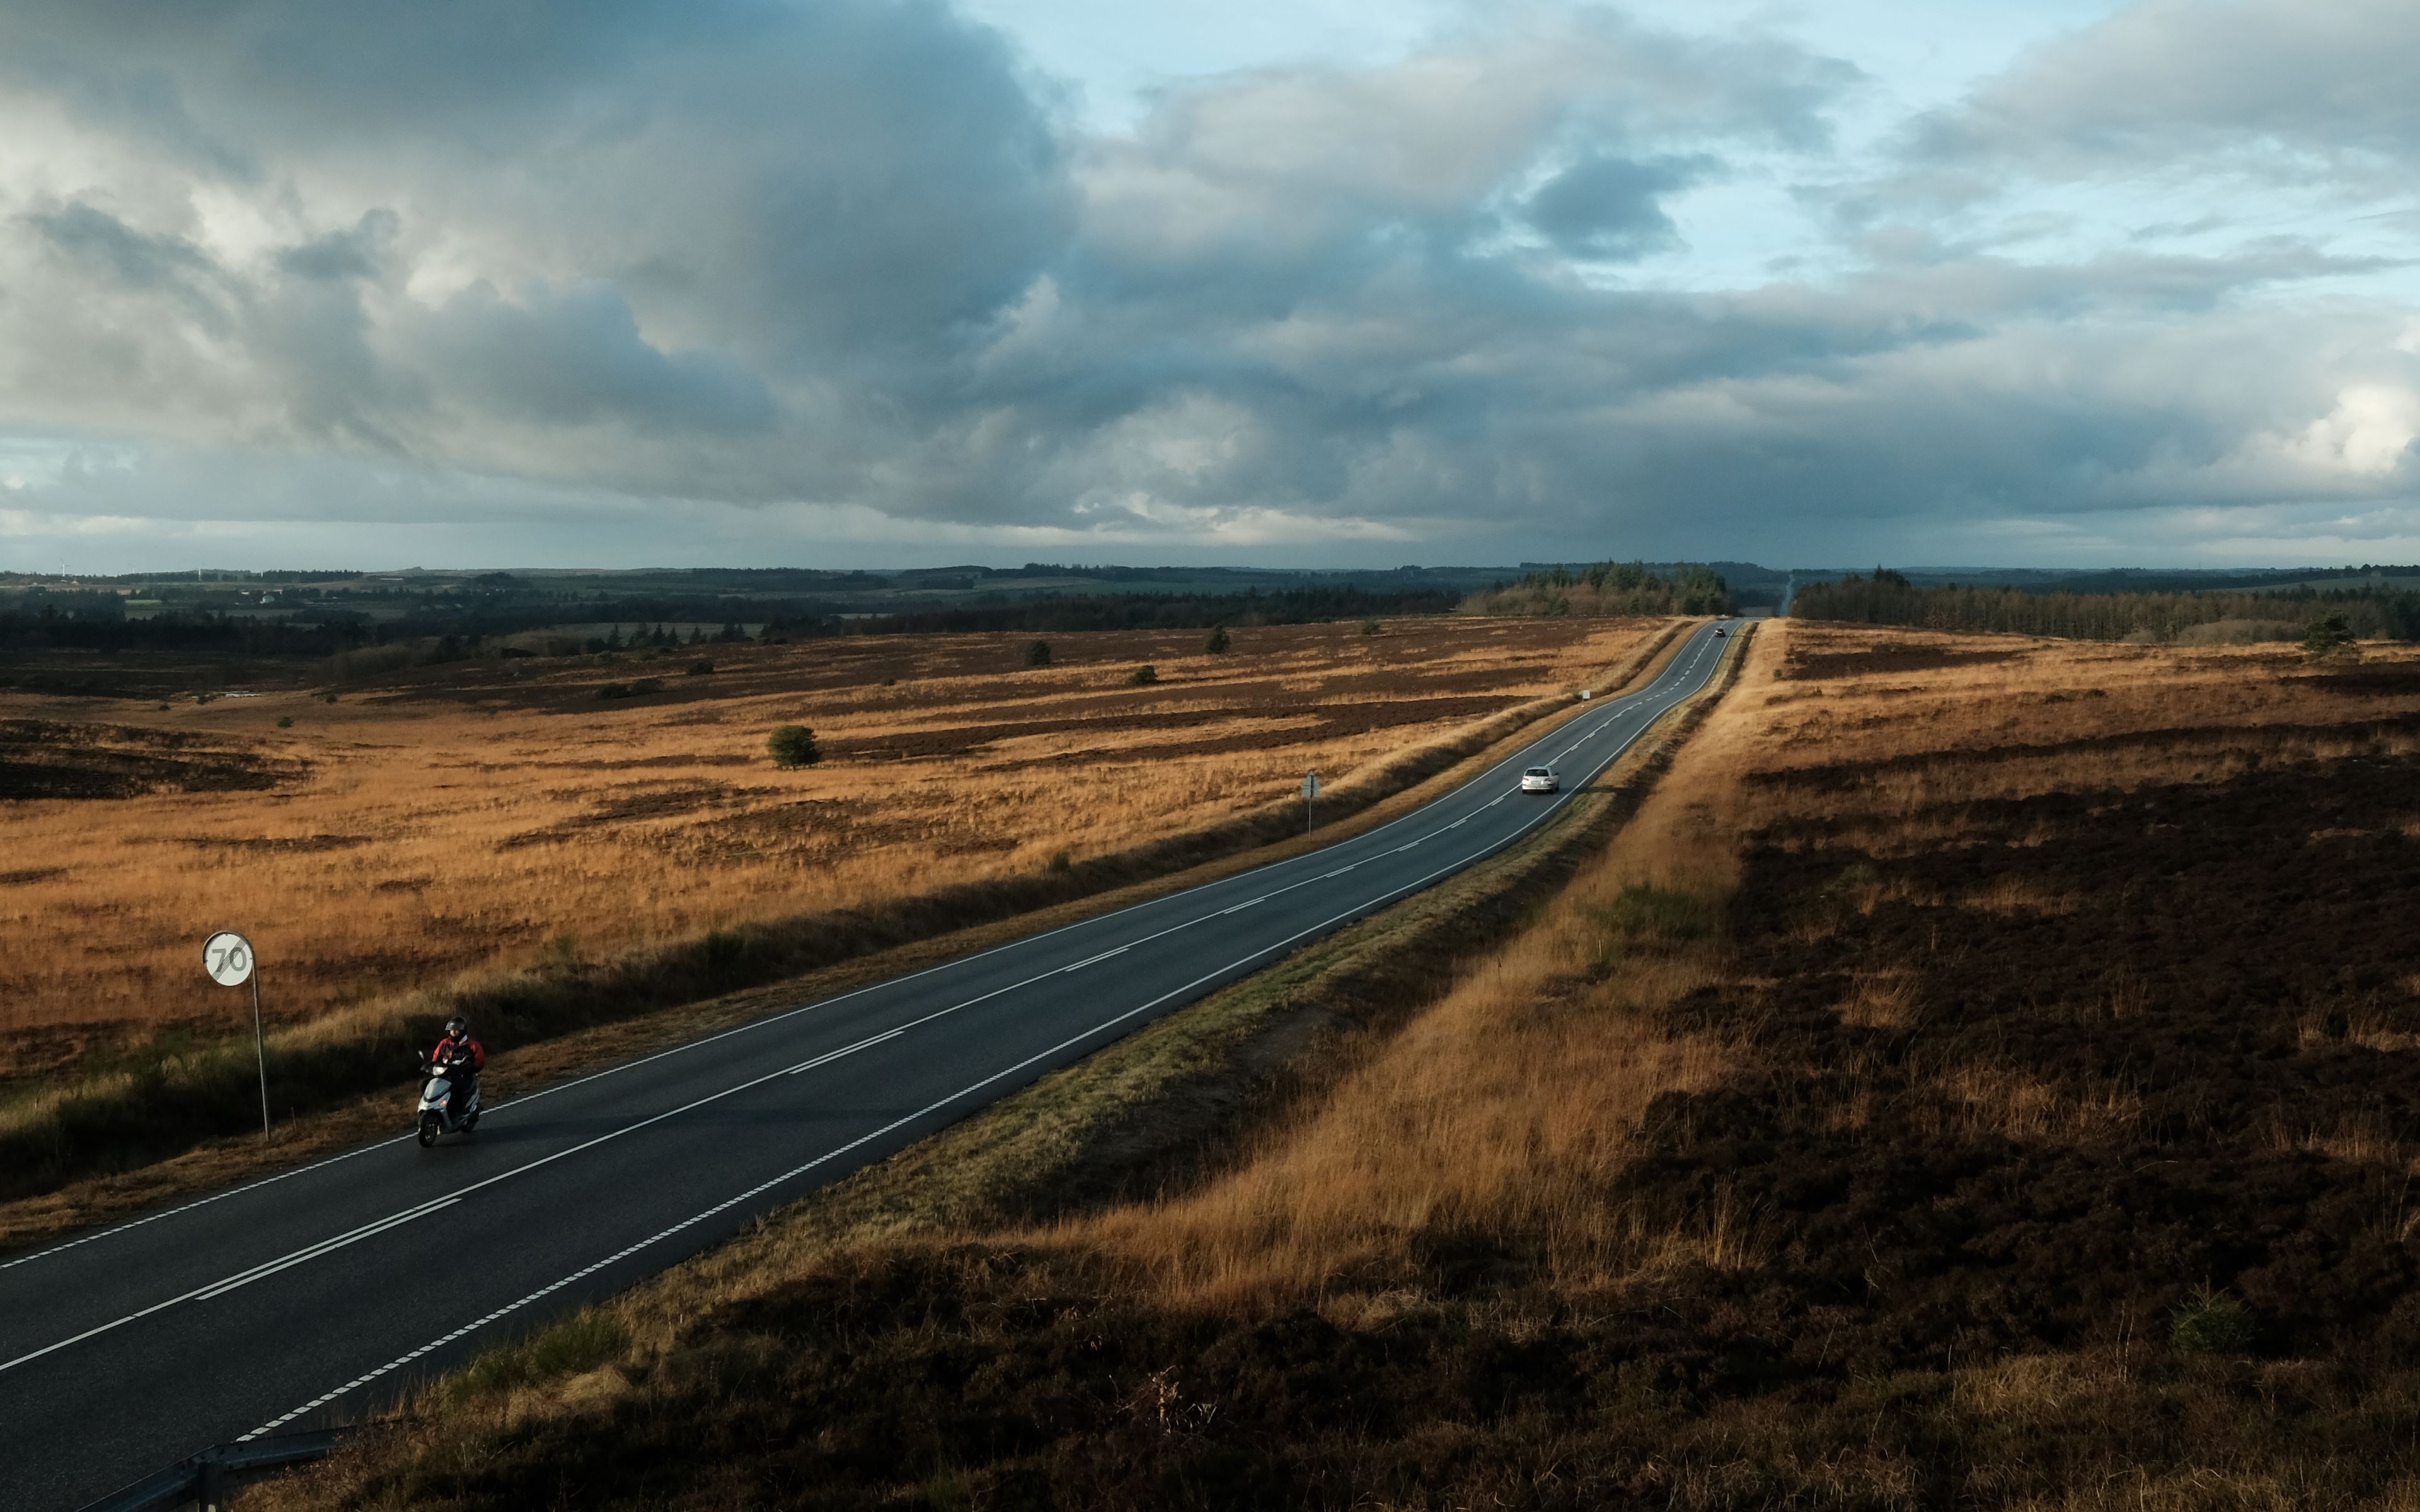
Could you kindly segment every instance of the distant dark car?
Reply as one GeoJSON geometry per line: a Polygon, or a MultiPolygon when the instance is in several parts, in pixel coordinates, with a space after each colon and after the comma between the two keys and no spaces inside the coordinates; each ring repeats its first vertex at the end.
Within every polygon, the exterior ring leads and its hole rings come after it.
{"type": "Polygon", "coordinates": [[[1723,629],[1717,626],[1713,633],[1718,638],[1726,638],[1727,632],[1723,629]]]}

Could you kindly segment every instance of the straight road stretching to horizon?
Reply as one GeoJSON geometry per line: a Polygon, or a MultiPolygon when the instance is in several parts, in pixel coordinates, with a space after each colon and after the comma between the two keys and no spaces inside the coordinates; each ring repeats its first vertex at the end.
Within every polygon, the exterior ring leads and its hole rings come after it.
{"type": "Polygon", "coordinates": [[[476,1134],[425,1149],[408,1134],[0,1263],[0,1504],[25,1512],[74,1508],[214,1443],[355,1419],[425,1376],[715,1244],[757,1215],[893,1151],[1334,930],[1465,869],[1540,825],[1668,709],[1708,683],[1727,643],[1709,624],[1690,634],[1646,688],[1595,703],[1442,797],[1367,832],[1296,856],[817,1002],[492,1107],[476,1134]],[[1520,794],[1520,771],[1554,764],[1565,779],[1559,795],[1520,794]]]}

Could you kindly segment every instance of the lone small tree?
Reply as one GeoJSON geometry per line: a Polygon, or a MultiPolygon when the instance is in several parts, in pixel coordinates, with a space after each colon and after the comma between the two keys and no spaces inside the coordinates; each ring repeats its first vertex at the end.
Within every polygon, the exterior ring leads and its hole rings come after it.
{"type": "Polygon", "coordinates": [[[1128,679],[1130,686],[1144,687],[1156,685],[1158,680],[1155,666],[1149,664],[1143,664],[1135,669],[1128,679]]]}
{"type": "Polygon", "coordinates": [[[1036,640],[1028,643],[1023,652],[1023,664],[1030,669],[1050,666],[1052,655],[1050,646],[1047,640],[1036,640]]]}
{"type": "Polygon", "coordinates": [[[1213,655],[1226,654],[1231,649],[1231,640],[1225,625],[1215,625],[1204,642],[1204,652],[1213,655]]]}
{"type": "Polygon", "coordinates": [[[812,730],[801,725],[783,725],[774,730],[768,737],[768,748],[777,766],[787,769],[814,765],[821,760],[821,752],[812,730]]]}
{"type": "Polygon", "coordinates": [[[2303,646],[2306,656],[2313,659],[2347,654],[2357,654],[2357,645],[2345,616],[2339,612],[2330,612],[2309,623],[2303,646]]]}

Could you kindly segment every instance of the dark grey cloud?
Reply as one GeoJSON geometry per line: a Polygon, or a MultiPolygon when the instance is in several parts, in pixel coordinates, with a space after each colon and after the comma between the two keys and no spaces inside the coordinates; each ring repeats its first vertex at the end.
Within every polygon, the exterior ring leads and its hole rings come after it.
{"type": "Polygon", "coordinates": [[[1530,196],[1524,208],[1528,221],[1565,253],[1579,257],[1629,260],[1679,244],[1678,229],[1660,203],[1663,196],[1702,179],[1714,164],[1705,158],[1640,160],[1594,153],[1559,171],[1530,196]]]}
{"type": "Polygon", "coordinates": [[[30,213],[25,221],[56,254],[123,287],[147,291],[194,288],[197,279],[216,272],[214,261],[180,237],[142,233],[100,208],[80,202],[30,213]]]}
{"type": "Polygon", "coordinates": [[[315,238],[279,252],[274,258],[277,270],[300,278],[330,281],[377,278],[389,265],[395,242],[400,230],[400,219],[392,209],[381,208],[365,211],[354,226],[315,238]]]}
{"type": "Polygon", "coordinates": [[[501,413],[546,425],[585,425],[615,421],[641,428],[731,433],[764,430],[774,419],[775,406],[762,380],[737,362],[715,351],[661,351],[643,340],[630,306],[612,285],[592,284],[560,291],[538,286],[516,301],[482,284],[455,296],[430,316],[417,336],[424,370],[446,376],[458,402],[488,406],[501,413]]]}

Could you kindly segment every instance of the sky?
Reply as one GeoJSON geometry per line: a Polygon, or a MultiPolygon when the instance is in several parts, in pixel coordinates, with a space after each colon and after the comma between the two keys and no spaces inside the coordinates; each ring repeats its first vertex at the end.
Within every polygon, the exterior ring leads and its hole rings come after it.
{"type": "Polygon", "coordinates": [[[103,573],[194,567],[880,565],[1049,562],[1338,566],[1713,557],[1786,565],[2299,564],[2420,560],[2420,7],[2404,0],[1643,0],[1628,5],[1444,0],[430,0],[382,8],[269,0],[12,0],[0,9],[0,569],[103,573]]]}

